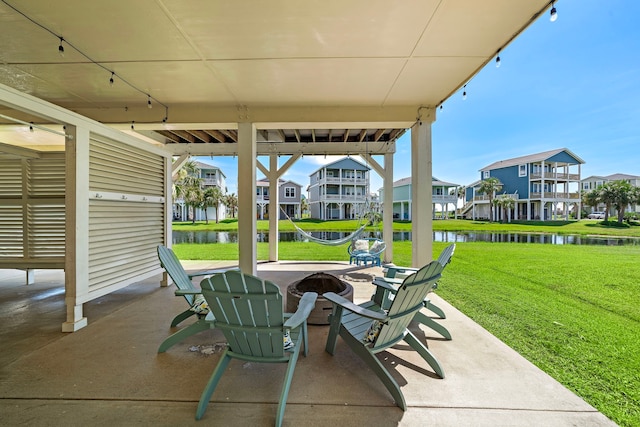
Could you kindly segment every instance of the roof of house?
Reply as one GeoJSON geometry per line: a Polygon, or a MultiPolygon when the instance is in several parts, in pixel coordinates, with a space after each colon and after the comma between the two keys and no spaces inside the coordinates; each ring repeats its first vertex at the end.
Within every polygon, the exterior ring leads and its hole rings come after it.
{"type": "Polygon", "coordinates": [[[479,170],[482,171],[491,170],[524,164],[527,164],[546,160],[562,152],[565,152],[571,156],[580,164],[584,164],[585,162],[569,150],[566,147],[552,150],[523,156],[499,161],[493,163],[479,170]]]}
{"type": "MultiPolygon", "coordinates": [[[[452,187],[459,186],[459,184],[451,183],[439,180],[438,178],[432,176],[432,185],[443,186],[450,186],[452,187]]],[[[412,177],[407,177],[396,181],[393,183],[393,187],[397,187],[406,185],[410,185],[412,181],[412,177]]]]}
{"type": "Polygon", "coordinates": [[[635,180],[640,179],[640,176],[620,173],[617,173],[606,176],[593,175],[588,177],[581,180],[583,182],[591,181],[595,179],[599,179],[605,181],[628,180],[635,180]]]}
{"type": "Polygon", "coordinates": [[[324,165],[313,172],[310,176],[314,174],[323,169],[341,169],[358,170],[362,170],[369,171],[370,169],[369,167],[352,158],[348,156],[328,164],[324,165]]]}
{"type": "MultiPolygon", "coordinates": [[[[278,181],[278,185],[281,186],[288,183],[295,185],[299,187],[302,187],[302,185],[290,180],[279,179],[278,181]]],[[[269,179],[267,178],[263,178],[256,181],[256,186],[260,186],[265,187],[269,185],[269,179]]]]}

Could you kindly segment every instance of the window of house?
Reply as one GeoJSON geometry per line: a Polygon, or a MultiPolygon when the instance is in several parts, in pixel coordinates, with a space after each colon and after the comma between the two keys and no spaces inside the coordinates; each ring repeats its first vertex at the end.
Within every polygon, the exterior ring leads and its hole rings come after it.
{"type": "Polygon", "coordinates": [[[527,165],[525,164],[521,165],[519,165],[519,177],[523,177],[527,176],[527,165]]]}
{"type": "Polygon", "coordinates": [[[589,190],[590,188],[590,183],[588,182],[584,182],[583,185],[583,190],[589,190]]]}
{"type": "Polygon", "coordinates": [[[490,172],[488,171],[483,171],[483,179],[486,179],[490,177],[490,172]]]}
{"type": "Polygon", "coordinates": [[[285,197],[290,198],[295,198],[296,196],[296,191],[295,187],[285,187],[285,197]]]}

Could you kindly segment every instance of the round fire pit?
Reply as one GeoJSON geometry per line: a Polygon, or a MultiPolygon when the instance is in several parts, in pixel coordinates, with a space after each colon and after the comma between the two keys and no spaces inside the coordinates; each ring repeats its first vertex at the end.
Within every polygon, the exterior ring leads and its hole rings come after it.
{"type": "Polygon", "coordinates": [[[315,292],[319,294],[314,307],[306,323],[316,325],[329,325],[328,317],[332,308],[332,303],[321,296],[327,292],[333,292],[353,302],[353,287],[348,283],[330,274],[324,273],[315,273],[304,278],[289,285],[287,289],[287,294],[286,311],[292,313],[297,310],[300,299],[305,292],[315,292]]]}

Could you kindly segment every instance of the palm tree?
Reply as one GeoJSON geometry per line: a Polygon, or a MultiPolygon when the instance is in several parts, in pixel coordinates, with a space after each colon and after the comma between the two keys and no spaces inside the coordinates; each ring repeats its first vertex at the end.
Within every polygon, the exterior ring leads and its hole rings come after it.
{"type": "Polygon", "coordinates": [[[208,220],[206,212],[208,207],[214,207],[216,223],[219,223],[218,213],[219,207],[223,200],[224,196],[220,188],[216,186],[206,188],[203,193],[202,206],[205,212],[205,216],[206,222],[208,225],[208,220]]]}
{"type": "Polygon", "coordinates": [[[234,192],[230,194],[227,194],[224,199],[224,202],[227,207],[231,210],[231,214],[232,218],[235,218],[235,215],[238,204],[238,199],[234,192]]]}
{"type": "Polygon", "coordinates": [[[622,180],[619,180],[608,183],[612,193],[611,203],[617,212],[617,218],[619,225],[623,222],[625,210],[629,204],[633,203],[634,199],[634,194],[633,186],[629,182],[622,180]]]}
{"type": "Polygon", "coordinates": [[[510,215],[507,215],[507,212],[514,208],[516,201],[513,197],[508,195],[504,194],[497,197],[494,201],[495,204],[502,209],[503,215],[503,220],[507,219],[509,223],[511,219],[510,215]]]}
{"type": "Polygon", "coordinates": [[[605,215],[604,222],[608,221],[609,216],[609,212],[613,203],[614,203],[616,196],[615,192],[610,183],[608,182],[598,188],[599,201],[606,205],[605,211],[605,215]]]}
{"type": "Polygon", "coordinates": [[[489,219],[490,223],[493,219],[493,201],[496,192],[501,190],[503,186],[498,179],[494,177],[490,177],[482,181],[478,191],[487,195],[489,199],[490,212],[489,219]]]}
{"type": "Polygon", "coordinates": [[[307,198],[303,195],[301,198],[301,218],[302,216],[302,215],[308,212],[309,208],[309,204],[307,198]]]}
{"type": "Polygon", "coordinates": [[[598,189],[594,189],[590,191],[582,194],[582,200],[585,205],[593,208],[593,210],[597,209],[597,206],[600,200],[599,197],[599,193],[598,189]]]}

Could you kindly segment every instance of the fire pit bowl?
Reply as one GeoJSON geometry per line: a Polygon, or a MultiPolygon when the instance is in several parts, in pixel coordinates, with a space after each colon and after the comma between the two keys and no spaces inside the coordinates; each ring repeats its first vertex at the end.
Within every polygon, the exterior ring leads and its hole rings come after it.
{"type": "Polygon", "coordinates": [[[289,285],[287,289],[287,294],[286,311],[292,313],[297,310],[300,299],[305,292],[315,292],[319,294],[314,307],[306,323],[316,325],[329,325],[328,317],[332,308],[331,302],[321,296],[327,292],[333,292],[353,302],[353,287],[348,283],[330,274],[324,273],[315,273],[304,278],[289,285]]]}

